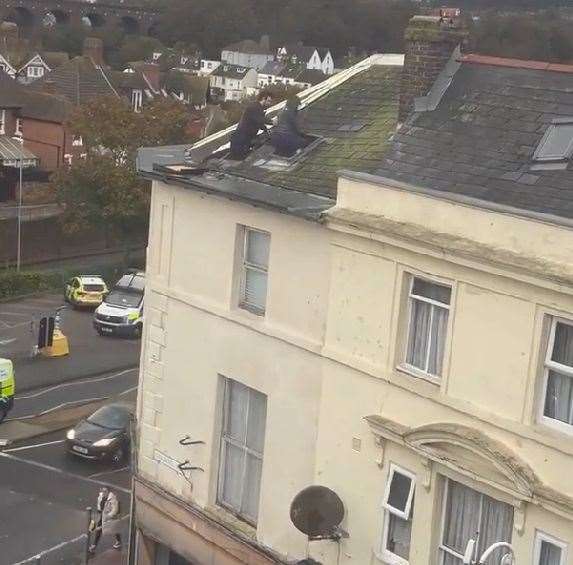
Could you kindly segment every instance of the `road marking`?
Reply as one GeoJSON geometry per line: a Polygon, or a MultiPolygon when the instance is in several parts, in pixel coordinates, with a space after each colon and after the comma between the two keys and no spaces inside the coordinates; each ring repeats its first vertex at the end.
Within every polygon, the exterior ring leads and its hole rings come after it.
{"type": "Polygon", "coordinates": [[[127,494],[131,494],[131,490],[105,481],[99,481],[92,478],[65,471],[63,469],[35,461],[30,460],[1,451],[0,454],[0,458],[5,458],[25,464],[33,466],[69,477],[84,481],[101,486],[105,486],[113,490],[119,490],[127,494]]]}
{"type": "Polygon", "coordinates": [[[16,341],[17,338],[12,338],[10,339],[0,340],[0,346],[8,345],[9,344],[15,341],[16,341]]]}
{"type": "MultiPolygon", "coordinates": [[[[42,552],[13,565],[24,565],[32,563],[36,563],[38,559],[42,560],[41,559],[46,556],[67,546],[78,542],[83,539],[87,539],[87,534],[85,533],[74,538],[61,543],[46,550],[42,551],[42,552]]],[[[127,514],[120,517],[119,520],[121,522],[126,520],[131,515],[127,514]]]]}
{"type": "Polygon", "coordinates": [[[89,475],[89,478],[94,478],[100,476],[111,474],[113,474],[121,471],[125,471],[129,469],[127,466],[122,468],[110,471],[104,471],[89,475]]]}
{"type": "Polygon", "coordinates": [[[120,396],[125,395],[133,391],[138,389],[138,386],[134,386],[118,394],[118,396],[120,396]]]}
{"type": "Polygon", "coordinates": [[[26,317],[30,316],[30,313],[24,313],[12,312],[0,311],[0,317],[9,316],[26,317]]]}
{"type": "Polygon", "coordinates": [[[34,444],[20,447],[7,449],[2,451],[7,453],[11,452],[15,452],[47,446],[63,443],[67,440],[63,439],[59,440],[48,442],[38,444],[34,444]]]}
{"type": "Polygon", "coordinates": [[[59,384],[28,395],[16,396],[16,400],[23,400],[36,398],[54,390],[59,390],[57,389],[78,385],[100,382],[119,377],[134,371],[139,370],[139,366],[134,368],[128,369],[113,374],[98,378],[94,378],[77,381],[73,381],[59,384]]]}
{"type": "Polygon", "coordinates": [[[87,398],[79,399],[72,401],[68,401],[46,410],[39,413],[23,416],[11,418],[6,418],[4,421],[8,422],[9,421],[23,420],[35,418],[40,416],[45,415],[66,406],[71,406],[75,404],[79,404],[92,402],[106,400],[110,397],[95,397],[93,398],[87,398]]]}

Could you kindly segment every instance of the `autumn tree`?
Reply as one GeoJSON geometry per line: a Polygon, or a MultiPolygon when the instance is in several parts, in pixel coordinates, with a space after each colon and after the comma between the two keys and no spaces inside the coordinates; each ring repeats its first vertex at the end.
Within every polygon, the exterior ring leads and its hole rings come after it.
{"type": "Polygon", "coordinates": [[[141,113],[134,113],[127,102],[117,97],[101,97],[78,109],[68,122],[69,129],[77,136],[82,136],[85,158],[74,158],[71,168],[59,170],[53,179],[59,202],[64,206],[63,223],[67,232],[74,232],[88,227],[99,226],[124,236],[146,228],[149,203],[149,183],[139,177],[135,168],[135,158],[138,147],[191,142],[186,133],[189,116],[181,103],[167,99],[159,99],[145,106],[141,113]]]}

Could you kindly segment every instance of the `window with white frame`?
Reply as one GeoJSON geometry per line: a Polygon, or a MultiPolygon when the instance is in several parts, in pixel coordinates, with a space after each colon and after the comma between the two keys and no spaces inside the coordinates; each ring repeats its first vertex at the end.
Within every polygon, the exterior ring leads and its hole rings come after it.
{"type": "MultiPolygon", "coordinates": [[[[446,479],[441,538],[439,548],[440,558],[439,565],[462,565],[464,552],[470,539],[477,540],[476,554],[480,555],[495,542],[511,542],[513,523],[513,508],[508,504],[501,502],[450,479],[446,479]]],[[[499,548],[486,560],[485,565],[498,565],[508,549],[499,548]]]]}
{"type": "Polygon", "coordinates": [[[142,104],[143,94],[141,90],[132,90],[132,105],[133,109],[135,112],[139,112],[142,108],[142,104]]]}
{"type": "Polygon", "coordinates": [[[409,295],[409,313],[406,352],[405,361],[407,365],[433,377],[441,377],[446,342],[451,296],[451,288],[447,286],[414,276],[411,281],[409,295]]]}
{"type": "Polygon", "coordinates": [[[242,264],[241,290],[240,295],[239,306],[259,315],[264,315],[266,307],[270,241],[270,234],[257,230],[249,228],[244,228],[244,239],[242,264]]]}
{"type": "Polygon", "coordinates": [[[17,118],[16,121],[15,132],[15,136],[22,137],[23,133],[22,126],[22,122],[21,118],[17,118]]]}
{"type": "Polygon", "coordinates": [[[266,423],[266,396],[259,392],[231,379],[225,379],[224,410],[219,475],[218,503],[252,524],[257,523],[266,423]]]}
{"type": "Polygon", "coordinates": [[[3,109],[1,110],[0,111],[0,135],[4,135],[5,133],[6,112],[6,111],[7,110],[3,109]]]}
{"type": "Polygon", "coordinates": [[[573,432],[573,322],[568,322],[554,317],[551,324],[550,337],[545,361],[544,382],[544,390],[542,419],[545,423],[569,432],[573,432]]]}
{"type": "Polygon", "coordinates": [[[384,523],[381,544],[381,556],[384,562],[390,565],[407,565],[409,561],[410,546],[415,485],[415,475],[391,463],[383,501],[384,513],[384,523]]]}
{"type": "Polygon", "coordinates": [[[44,72],[44,68],[40,66],[29,66],[27,69],[27,76],[30,78],[38,78],[43,76],[44,72]]]}
{"type": "Polygon", "coordinates": [[[567,544],[542,532],[537,531],[535,541],[534,558],[533,565],[565,565],[567,557],[567,544]]]}

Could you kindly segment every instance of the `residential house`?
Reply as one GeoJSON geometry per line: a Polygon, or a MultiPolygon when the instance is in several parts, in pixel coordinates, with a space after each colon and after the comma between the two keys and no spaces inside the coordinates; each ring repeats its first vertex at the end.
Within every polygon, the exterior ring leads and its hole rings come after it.
{"type": "MultiPolygon", "coordinates": [[[[149,149],[140,154],[139,169],[153,181],[145,328],[138,405],[139,458],[135,484],[135,514],[139,564],[154,564],[170,557],[183,563],[296,563],[310,557],[322,564],[461,565],[473,539],[475,561],[489,549],[488,565],[498,565],[510,551],[518,564],[567,565],[573,564],[573,260],[573,66],[468,55],[458,49],[468,35],[461,22],[415,16],[408,28],[403,70],[395,57],[374,57],[302,93],[301,120],[316,140],[292,158],[277,158],[265,143],[240,163],[225,159],[228,130],[190,147],[149,149]],[[288,521],[295,495],[311,485],[325,486],[345,510],[341,524],[310,540],[288,521]]],[[[307,510],[323,516],[320,503],[307,510]]]]}
{"type": "Polygon", "coordinates": [[[327,231],[317,221],[322,210],[333,204],[339,167],[369,167],[396,126],[402,56],[379,56],[302,94],[301,122],[305,130],[316,137],[313,147],[293,160],[273,158],[266,145],[242,163],[207,158],[228,141],[228,130],[192,147],[186,160],[210,171],[204,175],[179,176],[175,188],[167,167],[154,175],[154,164],[161,165],[174,150],[173,162],[182,163],[187,147],[142,151],[138,167],[153,179],[152,222],[147,278],[147,325],[143,348],[139,416],[139,454],[135,509],[139,534],[138,563],[157,563],[180,555],[183,563],[281,563],[304,556],[308,541],[288,523],[289,505],[299,490],[317,481],[315,470],[323,372],[319,345],[323,341],[328,300],[329,250],[327,231]],[[237,409],[249,414],[249,440],[241,434],[235,455],[230,424],[238,419],[237,409]],[[237,465],[244,469],[246,440],[249,444],[248,486],[237,476],[236,487],[230,482],[237,465]],[[194,470],[181,473],[178,466],[186,460],[194,470]],[[192,370],[182,364],[183,359],[193,358],[192,370]],[[245,273],[249,286],[238,283],[245,273]],[[264,299],[269,274],[269,300],[264,299]],[[304,286],[297,282],[304,271],[304,286]]]}
{"type": "Polygon", "coordinates": [[[33,81],[63,64],[69,61],[69,55],[64,52],[39,52],[32,55],[19,69],[17,73],[17,79],[26,84],[33,81]]]}
{"type": "Polygon", "coordinates": [[[274,53],[270,50],[267,39],[263,38],[260,43],[253,40],[244,40],[224,47],[221,54],[221,59],[222,63],[251,68],[259,71],[264,67],[267,62],[274,60],[274,53]]]}
{"type": "Polygon", "coordinates": [[[286,45],[277,49],[277,60],[288,64],[292,66],[301,65],[305,66],[308,70],[316,70],[321,71],[328,75],[334,74],[334,59],[329,49],[303,45],[302,43],[291,45],[286,45]]]}
{"type": "Polygon", "coordinates": [[[303,65],[288,65],[279,61],[268,62],[258,75],[258,85],[259,89],[273,85],[281,85],[294,88],[305,89],[315,85],[329,77],[319,70],[309,70],[303,65]]]}
{"type": "Polygon", "coordinates": [[[240,101],[248,95],[248,89],[253,89],[257,87],[257,71],[253,68],[243,67],[231,64],[223,63],[209,76],[210,80],[211,93],[214,99],[222,101],[240,101]]]}
{"type": "Polygon", "coordinates": [[[199,74],[205,76],[209,75],[221,65],[221,61],[206,59],[201,59],[200,64],[200,69],[199,74]]]}
{"type": "Polygon", "coordinates": [[[154,99],[154,89],[144,73],[131,67],[123,71],[106,71],[106,76],[117,93],[124,98],[130,101],[132,107],[134,112],[140,112],[146,102],[154,99]]]}
{"type": "Polygon", "coordinates": [[[274,84],[277,82],[278,78],[282,72],[286,67],[286,65],[277,60],[278,61],[271,61],[267,62],[263,68],[258,72],[258,79],[257,83],[260,89],[274,84]]]}

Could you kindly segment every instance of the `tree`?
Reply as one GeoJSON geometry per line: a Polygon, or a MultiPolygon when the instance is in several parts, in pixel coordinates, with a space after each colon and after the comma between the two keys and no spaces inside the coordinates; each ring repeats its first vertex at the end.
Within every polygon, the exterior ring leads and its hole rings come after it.
{"type": "Polygon", "coordinates": [[[53,180],[59,202],[64,205],[63,223],[67,232],[74,232],[90,226],[103,226],[110,231],[125,235],[146,227],[149,203],[149,184],[139,177],[135,168],[136,151],[139,147],[192,142],[185,136],[189,117],[184,106],[173,100],[159,99],[144,107],[142,113],[134,113],[127,102],[117,97],[101,97],[78,109],[71,118],[68,127],[73,133],[82,137],[85,158],[74,160],[71,167],[57,172],[53,180]]]}

